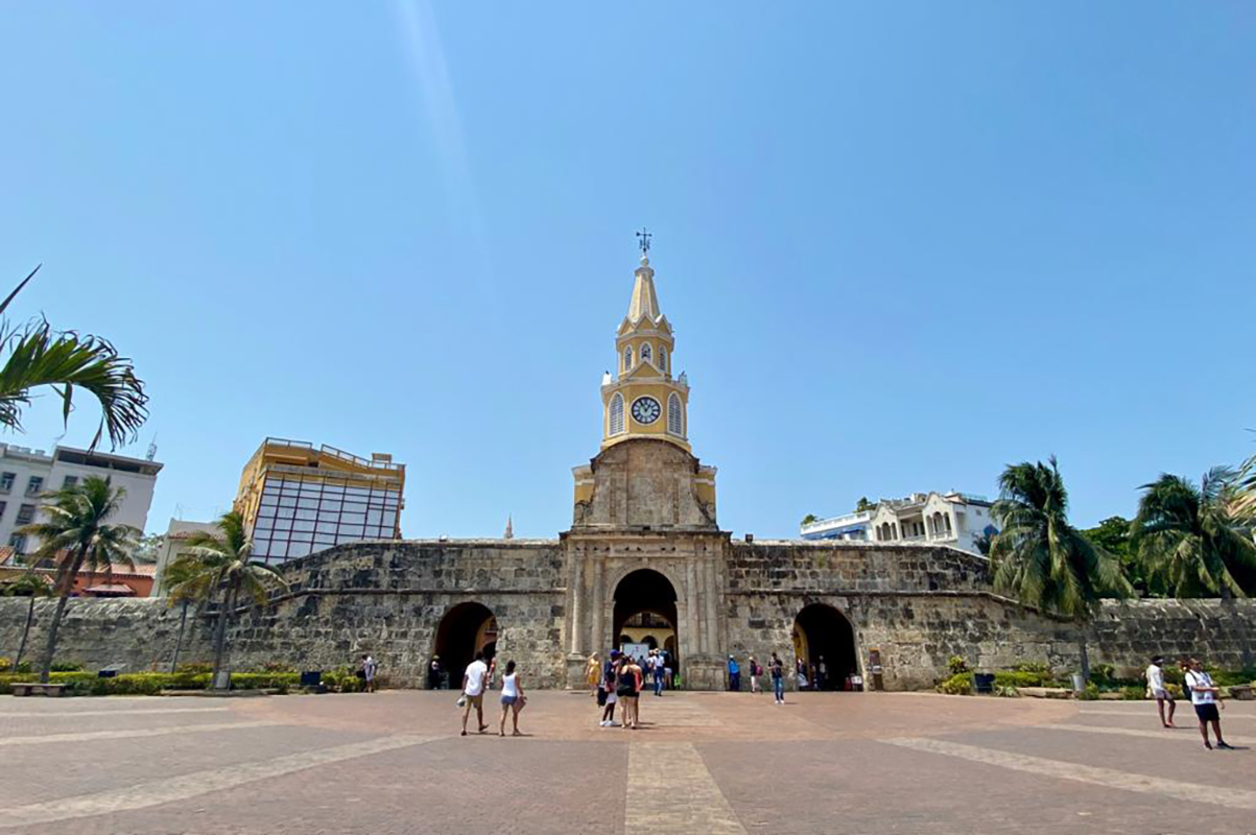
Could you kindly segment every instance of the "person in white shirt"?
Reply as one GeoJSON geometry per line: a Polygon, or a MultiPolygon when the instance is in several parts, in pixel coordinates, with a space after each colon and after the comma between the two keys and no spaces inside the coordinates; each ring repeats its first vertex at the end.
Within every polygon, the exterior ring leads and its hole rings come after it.
{"type": "Polygon", "coordinates": [[[1219,692],[1208,673],[1204,672],[1201,663],[1198,659],[1193,658],[1181,665],[1184,672],[1184,689],[1188,691],[1199,720],[1199,727],[1205,748],[1210,750],[1214,747],[1209,740],[1207,725],[1211,723],[1217,742],[1217,749],[1234,750],[1222,738],[1219,721],[1217,696],[1219,692]]]}
{"type": "Polygon", "coordinates": [[[1151,696],[1156,699],[1161,723],[1164,728],[1174,728],[1173,720],[1176,704],[1172,696],[1165,686],[1162,656],[1156,656],[1152,660],[1145,674],[1151,696]],[[1166,701],[1168,705],[1168,714],[1166,719],[1165,706],[1166,701]]]}
{"type": "Polygon", "coordinates": [[[483,721],[483,693],[488,671],[488,667],[484,660],[484,652],[477,652],[474,660],[465,670],[462,686],[464,703],[461,736],[467,736],[466,729],[470,711],[473,705],[476,710],[479,733],[483,734],[488,727],[483,721]]]}
{"type": "Polygon", "coordinates": [[[526,703],[522,685],[516,672],[516,662],[512,660],[507,662],[504,675],[502,679],[501,702],[502,707],[499,731],[499,736],[505,737],[505,725],[508,712],[512,712],[513,731],[511,736],[524,736],[520,732],[518,726],[518,718],[520,712],[526,703]]]}

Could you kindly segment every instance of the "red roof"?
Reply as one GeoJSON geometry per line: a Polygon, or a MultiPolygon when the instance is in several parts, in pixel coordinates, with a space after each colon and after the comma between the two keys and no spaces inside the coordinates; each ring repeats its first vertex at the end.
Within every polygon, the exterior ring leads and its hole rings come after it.
{"type": "Polygon", "coordinates": [[[124,584],[105,584],[88,587],[84,590],[86,593],[97,594],[115,594],[133,596],[136,594],[135,590],[131,587],[124,584]]]}

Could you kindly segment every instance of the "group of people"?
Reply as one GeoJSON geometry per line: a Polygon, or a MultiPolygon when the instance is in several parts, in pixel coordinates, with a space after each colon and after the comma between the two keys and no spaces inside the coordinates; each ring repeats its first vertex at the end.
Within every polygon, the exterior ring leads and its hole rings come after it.
{"type": "MultiPolygon", "coordinates": [[[[1220,691],[1197,658],[1179,660],[1179,668],[1183,674],[1183,694],[1189,696],[1197,716],[1199,729],[1206,749],[1214,749],[1209,734],[1210,724],[1216,740],[1216,749],[1232,750],[1232,746],[1226,743],[1221,735],[1219,707],[1223,709],[1225,704],[1219,698],[1220,691]]],[[[1176,703],[1166,685],[1163,666],[1163,656],[1153,658],[1145,674],[1151,694],[1156,700],[1161,723],[1164,728],[1174,728],[1173,719],[1176,703]]]]}
{"type": "MultiPolygon", "coordinates": [[[[640,663],[635,658],[613,648],[605,665],[598,665],[598,657],[595,652],[589,659],[589,668],[598,670],[598,678],[594,691],[598,706],[601,710],[600,727],[621,727],[627,729],[638,729],[640,724],[639,698],[645,682],[645,673],[640,663]],[[616,705],[621,705],[621,724],[614,721],[616,705]]],[[[665,668],[656,666],[656,695],[660,695],[665,668]]]]}
{"type": "MultiPolygon", "coordinates": [[[[777,653],[773,651],[766,673],[771,678],[774,696],[774,703],[778,705],[784,704],[784,665],[777,653]]],[[[750,681],[750,693],[755,694],[761,692],[760,681],[765,676],[765,670],[756,660],[754,656],[750,655],[747,660],[747,670],[750,681]]],[[[734,655],[730,654],[728,660],[729,690],[736,692],[740,690],[741,667],[734,655]]]]}
{"type": "MultiPolygon", "coordinates": [[[[483,734],[489,727],[484,721],[483,701],[485,691],[490,689],[496,667],[495,659],[486,660],[483,651],[476,653],[474,661],[465,669],[462,685],[462,694],[457,702],[463,710],[461,736],[467,736],[467,726],[471,708],[476,709],[478,733],[483,734]]],[[[519,729],[519,715],[527,702],[515,661],[509,660],[506,665],[501,681],[499,736],[504,737],[507,717],[512,718],[512,736],[523,736],[519,729]]]]}

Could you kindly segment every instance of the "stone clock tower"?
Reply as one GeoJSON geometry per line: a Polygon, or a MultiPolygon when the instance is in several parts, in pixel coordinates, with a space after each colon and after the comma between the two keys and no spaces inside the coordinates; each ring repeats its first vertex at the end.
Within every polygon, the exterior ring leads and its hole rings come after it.
{"type": "Polygon", "coordinates": [[[660,309],[645,239],[640,265],[635,271],[628,313],[615,331],[616,373],[605,374],[600,391],[602,406],[602,439],[599,453],[587,464],[573,468],[575,482],[573,527],[561,536],[567,572],[566,634],[568,683],[582,688],[586,655],[624,644],[627,634],[649,635],[678,663],[688,687],[715,688],[723,681],[725,562],[730,534],[719,530],[716,519],[715,468],[701,464],[691,451],[687,410],[690,390],[685,374],[673,375],[675,339],[671,325],[660,309]]]}

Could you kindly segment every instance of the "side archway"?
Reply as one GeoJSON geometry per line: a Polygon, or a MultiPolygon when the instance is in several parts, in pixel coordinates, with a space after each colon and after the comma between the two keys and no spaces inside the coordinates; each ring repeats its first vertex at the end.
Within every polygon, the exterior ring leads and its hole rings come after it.
{"type": "Polygon", "coordinates": [[[814,687],[817,682],[821,690],[842,690],[846,688],[849,675],[859,673],[858,655],[853,626],[841,612],[832,606],[817,603],[804,607],[796,616],[793,633],[796,655],[808,665],[808,678],[814,687]],[[824,675],[820,675],[821,662],[825,668],[824,675]]]}
{"type": "Polygon", "coordinates": [[[454,606],[446,612],[437,629],[433,654],[439,656],[442,666],[449,676],[449,688],[459,689],[466,668],[471,662],[477,652],[483,651],[488,659],[495,655],[498,628],[495,616],[489,608],[478,602],[466,602],[454,606]]]}

